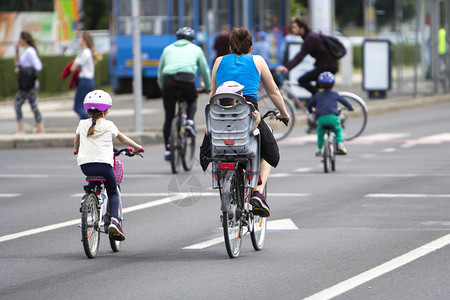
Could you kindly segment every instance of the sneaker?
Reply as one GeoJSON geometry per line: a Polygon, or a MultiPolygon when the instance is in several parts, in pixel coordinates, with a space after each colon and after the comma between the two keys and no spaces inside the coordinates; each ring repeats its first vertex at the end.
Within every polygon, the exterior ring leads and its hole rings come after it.
{"type": "Polygon", "coordinates": [[[255,190],[251,198],[250,203],[253,207],[253,213],[262,217],[269,217],[270,215],[270,209],[266,201],[265,196],[258,191],[255,190]]]}
{"type": "Polygon", "coordinates": [[[117,219],[115,218],[111,218],[111,222],[109,226],[108,225],[108,230],[109,234],[114,240],[123,241],[125,240],[125,236],[117,219]]]}
{"type": "Polygon", "coordinates": [[[316,157],[318,157],[322,156],[321,149],[319,148],[317,148],[315,154],[316,157]]]}
{"type": "Polygon", "coordinates": [[[346,155],[347,153],[347,151],[343,143],[339,143],[337,147],[337,154],[342,155],[346,155]]]}
{"type": "Polygon", "coordinates": [[[164,160],[166,161],[170,161],[171,159],[171,152],[170,150],[166,150],[164,156],[164,160]]]}
{"type": "Polygon", "coordinates": [[[196,136],[196,132],[197,133],[195,128],[195,124],[193,120],[189,119],[187,119],[186,122],[185,128],[186,132],[189,132],[192,136],[196,136]]]}

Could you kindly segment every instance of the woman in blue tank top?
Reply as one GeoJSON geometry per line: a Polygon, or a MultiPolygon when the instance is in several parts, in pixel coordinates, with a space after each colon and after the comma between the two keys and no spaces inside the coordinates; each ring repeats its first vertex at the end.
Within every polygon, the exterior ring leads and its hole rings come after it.
{"type": "MultiPolygon", "coordinates": [[[[243,95],[247,101],[252,102],[257,110],[258,108],[257,103],[258,89],[261,81],[268,95],[280,112],[277,116],[277,120],[284,119],[289,119],[289,115],[286,110],[283,99],[274,80],[265,60],[260,55],[251,55],[252,47],[252,38],[250,32],[245,28],[234,28],[230,37],[230,46],[231,54],[216,58],[212,72],[211,92],[210,97],[215,94],[218,86],[227,81],[235,81],[244,86],[243,95]]],[[[261,185],[258,185],[252,196],[251,201],[255,211],[264,217],[270,216],[270,211],[263,193],[264,188],[272,166],[276,167],[279,161],[279,150],[276,142],[270,129],[265,122],[261,120],[258,127],[261,135],[261,162],[260,167],[261,185]]]]}

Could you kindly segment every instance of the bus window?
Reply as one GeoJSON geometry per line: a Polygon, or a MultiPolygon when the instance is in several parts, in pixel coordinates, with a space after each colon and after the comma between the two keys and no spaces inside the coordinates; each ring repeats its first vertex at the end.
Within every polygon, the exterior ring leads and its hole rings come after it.
{"type": "MultiPolygon", "coordinates": [[[[173,28],[173,21],[177,22],[178,17],[174,18],[174,14],[168,16],[169,6],[169,1],[151,0],[140,0],[140,30],[142,35],[161,35],[168,34],[169,26],[173,28]],[[172,24],[168,23],[172,22],[172,24]]],[[[128,0],[118,0],[118,35],[132,35],[131,8],[131,2],[128,0]]],[[[178,6],[175,0],[173,7],[173,12],[178,12],[178,6]]]]}

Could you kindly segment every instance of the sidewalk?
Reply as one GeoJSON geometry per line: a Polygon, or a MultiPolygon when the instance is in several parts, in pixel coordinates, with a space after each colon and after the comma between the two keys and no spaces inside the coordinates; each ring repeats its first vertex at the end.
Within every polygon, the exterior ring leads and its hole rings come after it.
{"type": "MultiPolygon", "coordinates": [[[[0,102],[0,149],[26,148],[59,147],[73,147],[73,141],[79,117],[72,111],[73,101],[73,96],[69,95],[61,98],[50,98],[40,99],[39,107],[43,116],[46,129],[46,134],[37,134],[33,115],[27,103],[23,107],[26,134],[22,135],[16,134],[16,127],[15,114],[12,100],[0,102]]],[[[164,118],[164,112],[161,99],[143,99],[142,111],[143,127],[143,132],[134,132],[134,103],[132,94],[113,95],[113,106],[108,118],[114,121],[120,130],[141,144],[158,144],[163,142],[162,129],[164,118]]],[[[387,99],[367,99],[367,93],[359,87],[344,87],[337,85],[335,90],[344,90],[356,93],[365,99],[369,109],[369,116],[375,114],[396,110],[414,108],[426,105],[431,105],[450,101],[450,94],[420,96],[416,97],[400,95],[389,91],[387,99]]],[[[199,137],[205,132],[204,113],[204,108],[208,100],[208,96],[200,93],[195,121],[199,137]]],[[[305,124],[298,119],[295,125],[300,126],[305,124]]]]}

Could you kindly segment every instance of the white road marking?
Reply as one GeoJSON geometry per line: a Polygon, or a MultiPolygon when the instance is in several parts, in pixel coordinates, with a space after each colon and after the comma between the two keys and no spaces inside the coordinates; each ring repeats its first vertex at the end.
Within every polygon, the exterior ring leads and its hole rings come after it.
{"type": "Polygon", "coordinates": [[[386,149],[382,149],[382,152],[389,153],[394,152],[398,149],[394,148],[384,148],[386,149]]]}
{"type": "Polygon", "coordinates": [[[444,142],[450,142],[450,133],[443,133],[441,134],[433,135],[414,140],[408,141],[400,147],[405,148],[409,148],[415,145],[422,144],[440,144],[444,142]]]}
{"type": "Polygon", "coordinates": [[[9,178],[13,179],[18,178],[22,179],[23,178],[48,178],[49,176],[50,175],[42,174],[0,174],[0,178],[9,178]]]}
{"type": "Polygon", "coordinates": [[[409,263],[419,258],[446,246],[450,244],[450,233],[429,243],[404,254],[376,267],[339,283],[306,298],[303,300],[313,300],[318,299],[322,300],[327,299],[331,299],[344,293],[349,291],[358,286],[409,263]]]}
{"type": "Polygon", "coordinates": [[[450,194],[368,194],[364,196],[366,197],[377,198],[450,198],[450,194]]]}
{"type": "MultiPolygon", "coordinates": [[[[0,236],[0,242],[3,242],[23,237],[41,233],[66,227],[74,225],[79,224],[80,218],[76,219],[51,225],[41,227],[20,232],[8,235],[0,236]]],[[[144,209],[161,205],[176,201],[183,198],[183,195],[178,195],[180,196],[168,197],[152,201],[138,205],[122,209],[125,214],[126,213],[144,209]]]]}
{"type": "Polygon", "coordinates": [[[401,138],[406,137],[410,135],[409,133],[377,133],[379,134],[375,134],[364,136],[359,137],[354,140],[351,141],[351,143],[371,144],[371,143],[389,140],[392,140],[401,138]]]}
{"type": "Polygon", "coordinates": [[[450,221],[428,221],[426,222],[420,223],[420,225],[429,226],[433,226],[437,225],[442,226],[450,226],[450,221]]]}
{"type": "MultiPolygon", "coordinates": [[[[16,233],[2,236],[0,236],[0,242],[8,241],[19,238],[44,232],[54,230],[73,225],[79,224],[80,220],[79,218],[73,220],[45,226],[16,233]]],[[[123,212],[126,213],[145,209],[166,204],[177,201],[186,197],[190,197],[192,193],[170,193],[171,196],[151,201],[141,204],[129,207],[123,209],[123,212]]],[[[125,193],[121,196],[128,197],[132,197],[167,196],[170,194],[168,193],[145,193],[141,194],[125,193]]],[[[271,196],[280,197],[300,197],[305,196],[310,194],[292,193],[270,193],[271,196]]],[[[214,193],[202,193],[201,196],[219,196],[218,192],[214,193]]],[[[81,198],[83,194],[73,194],[69,196],[81,198]]],[[[10,195],[16,195],[14,194],[7,194],[10,195]]],[[[1,196],[6,194],[0,194],[1,196]]]]}
{"type": "Polygon", "coordinates": [[[271,176],[269,177],[274,178],[279,178],[288,177],[292,174],[288,173],[274,173],[269,175],[271,176]]]}
{"type": "MultiPolygon", "coordinates": [[[[298,230],[298,228],[291,219],[283,219],[279,220],[267,221],[267,230],[298,230]]],[[[224,242],[224,237],[222,236],[220,237],[214,238],[209,240],[188,246],[187,246],[181,249],[190,250],[199,250],[207,248],[215,245],[224,242]]]]}
{"type": "Polygon", "coordinates": [[[296,173],[301,173],[308,172],[312,170],[312,168],[299,168],[292,171],[296,173]]]}
{"type": "Polygon", "coordinates": [[[2,193],[4,194],[0,194],[0,198],[9,198],[21,196],[21,194],[17,193],[2,193]]]}

